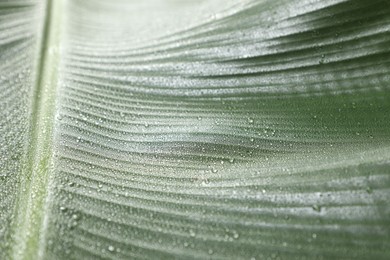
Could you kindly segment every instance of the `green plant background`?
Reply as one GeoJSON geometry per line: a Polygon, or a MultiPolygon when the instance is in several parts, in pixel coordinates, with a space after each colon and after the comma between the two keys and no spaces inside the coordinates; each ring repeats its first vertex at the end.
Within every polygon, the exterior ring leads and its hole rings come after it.
{"type": "Polygon", "coordinates": [[[145,1],[115,0],[0,0],[0,259],[390,259],[390,2],[375,0],[245,0],[241,1],[149,0],[145,1]]]}

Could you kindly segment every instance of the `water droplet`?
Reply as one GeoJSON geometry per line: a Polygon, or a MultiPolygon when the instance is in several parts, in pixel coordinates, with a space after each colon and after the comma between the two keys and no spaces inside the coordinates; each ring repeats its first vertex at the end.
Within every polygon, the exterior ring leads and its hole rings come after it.
{"type": "Polygon", "coordinates": [[[74,229],[78,224],[78,222],[76,221],[72,221],[70,227],[72,229],[74,229]]]}
{"type": "Polygon", "coordinates": [[[321,210],[321,206],[320,206],[316,204],[314,204],[313,206],[312,204],[312,209],[316,211],[316,212],[320,212],[321,210]]]}
{"type": "Polygon", "coordinates": [[[108,245],[108,249],[111,253],[112,252],[115,250],[114,246],[110,245],[109,247],[108,245]]]}
{"type": "Polygon", "coordinates": [[[319,64],[324,64],[325,62],[325,55],[321,55],[321,57],[319,61],[319,64]]]}
{"type": "Polygon", "coordinates": [[[201,184],[204,186],[208,185],[210,183],[208,179],[204,179],[204,181],[203,179],[201,184]]]}

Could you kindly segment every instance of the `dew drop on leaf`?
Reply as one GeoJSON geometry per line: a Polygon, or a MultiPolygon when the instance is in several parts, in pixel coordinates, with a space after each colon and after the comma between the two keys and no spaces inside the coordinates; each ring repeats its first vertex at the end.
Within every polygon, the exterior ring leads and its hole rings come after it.
{"type": "Polygon", "coordinates": [[[312,204],[312,209],[317,212],[320,212],[321,210],[321,206],[320,206],[316,204],[314,204],[313,206],[312,204]]]}

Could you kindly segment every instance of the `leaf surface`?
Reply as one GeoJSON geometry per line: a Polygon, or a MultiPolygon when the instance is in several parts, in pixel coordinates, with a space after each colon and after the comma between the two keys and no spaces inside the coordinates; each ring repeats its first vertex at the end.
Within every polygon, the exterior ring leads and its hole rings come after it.
{"type": "Polygon", "coordinates": [[[0,259],[208,259],[388,259],[390,255],[390,5],[387,1],[346,0],[238,1],[146,1],[60,0],[51,2],[20,0],[0,2],[1,146],[0,199],[0,259]]]}

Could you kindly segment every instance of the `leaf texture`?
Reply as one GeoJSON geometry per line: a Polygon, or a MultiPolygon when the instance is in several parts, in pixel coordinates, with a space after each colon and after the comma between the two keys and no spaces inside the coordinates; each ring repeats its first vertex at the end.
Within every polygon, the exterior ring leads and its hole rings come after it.
{"type": "MultiPolygon", "coordinates": [[[[28,80],[19,87],[14,83],[2,83],[1,88],[7,89],[14,99],[24,98],[15,111],[21,111],[2,122],[1,134],[19,142],[1,141],[4,152],[12,149],[30,159],[25,145],[28,113],[36,113],[43,130],[37,133],[38,140],[47,128],[52,140],[36,142],[33,151],[45,153],[49,161],[42,173],[33,166],[31,176],[43,174],[47,179],[36,177],[30,185],[44,201],[43,206],[21,195],[19,201],[34,205],[18,211],[19,218],[31,210],[38,217],[24,225],[17,223],[16,234],[2,233],[1,239],[15,244],[13,256],[27,258],[30,253],[44,259],[389,259],[390,252],[390,5],[387,1],[345,0],[180,1],[71,0],[52,2],[54,9],[61,2],[65,19],[57,24],[63,27],[59,40],[58,65],[50,59],[41,67],[43,76],[58,66],[58,74],[43,87],[56,96],[56,107],[46,109],[42,97],[36,98],[42,111],[47,110],[48,120],[41,119],[34,109],[26,110],[31,99],[28,80]],[[36,225],[31,236],[23,235],[36,225]],[[51,144],[47,150],[42,148],[47,141],[51,144]]],[[[0,159],[10,169],[1,171],[1,194],[16,190],[21,164],[8,153],[0,159]]],[[[23,40],[10,46],[1,43],[1,61],[13,49],[25,47],[28,53],[15,62],[7,61],[4,67],[14,71],[32,59],[33,40],[23,31],[23,40]]],[[[0,221],[6,223],[13,212],[15,195],[10,194],[1,203],[6,210],[0,221]]],[[[2,21],[2,28],[9,31],[12,26],[2,21]]],[[[5,21],[27,20],[16,16],[5,21]]],[[[1,100],[12,100],[6,94],[1,100]]],[[[40,165],[40,157],[32,164],[40,165]]]]}
{"type": "Polygon", "coordinates": [[[42,7],[37,1],[29,0],[12,1],[0,0],[0,7],[0,259],[6,259],[13,240],[12,222],[15,217],[15,209],[18,203],[17,195],[21,186],[23,164],[29,145],[32,120],[30,118],[37,94],[35,81],[38,75],[39,62],[36,58],[40,53],[41,25],[42,7]]]}

